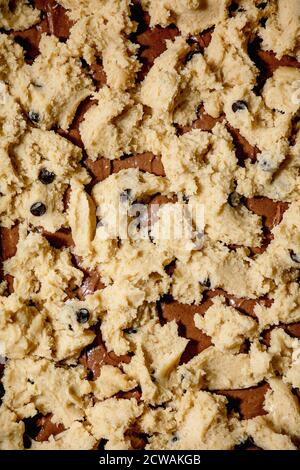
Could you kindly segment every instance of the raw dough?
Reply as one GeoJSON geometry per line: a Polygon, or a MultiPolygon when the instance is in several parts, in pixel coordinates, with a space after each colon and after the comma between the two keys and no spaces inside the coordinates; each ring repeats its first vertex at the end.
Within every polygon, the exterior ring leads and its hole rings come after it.
{"type": "Polygon", "coordinates": [[[37,23],[40,19],[40,11],[32,6],[27,0],[19,0],[15,2],[10,2],[7,0],[0,0],[0,27],[6,30],[11,30],[20,31],[25,30],[37,23]]]}
{"type": "Polygon", "coordinates": [[[25,426],[23,421],[19,421],[16,414],[7,408],[3,404],[0,408],[0,422],[1,426],[0,437],[0,450],[19,450],[23,449],[23,434],[25,430],[25,426]]]}
{"type": "Polygon", "coordinates": [[[59,0],[59,3],[66,8],[70,17],[75,23],[70,32],[70,37],[67,43],[74,56],[82,57],[91,65],[97,58],[101,57],[108,84],[114,89],[125,89],[133,86],[136,73],[140,69],[140,65],[136,58],[137,46],[128,40],[128,35],[135,31],[136,27],[134,22],[130,18],[130,0],[92,0],[90,1],[82,0],[74,2],[73,0],[59,0]]]}
{"type": "Polygon", "coordinates": [[[141,63],[149,52],[147,40],[132,17],[132,3],[128,0],[57,0],[71,21],[69,38],[59,38],[51,34],[39,33],[39,54],[31,63],[12,30],[27,30],[39,21],[40,11],[23,1],[16,2],[14,12],[8,3],[0,0],[0,51],[0,178],[1,256],[3,271],[0,287],[0,353],[5,363],[2,381],[4,392],[0,413],[0,449],[24,449],[25,419],[36,420],[40,413],[60,428],[44,442],[31,439],[31,449],[93,449],[103,444],[106,449],[133,449],[135,437],[142,435],[142,445],[150,450],[233,449],[250,439],[262,449],[296,449],[300,439],[300,405],[293,389],[300,388],[300,340],[291,334],[300,318],[299,293],[300,241],[299,229],[300,189],[299,66],[285,57],[263,77],[254,61],[253,40],[260,36],[263,57],[271,58],[266,50],[273,50],[278,60],[287,54],[299,59],[299,17],[297,0],[239,1],[235,5],[228,0],[141,0],[141,5],[150,14],[151,36],[173,22],[174,40],[167,40],[148,71],[141,63]],[[231,408],[230,391],[247,394],[250,387],[266,388],[260,416],[249,417],[231,408]],[[265,214],[253,212],[250,198],[263,197],[287,203],[266,230],[265,214]],[[164,236],[178,224],[180,209],[193,228],[190,239],[164,236]],[[170,295],[180,311],[191,305],[190,324],[167,315],[170,295]],[[161,171],[150,173],[138,165],[138,156],[149,154],[161,162],[161,171]],[[253,159],[240,155],[241,142],[251,148],[253,159]],[[243,302],[252,302],[251,316],[244,313],[243,302]],[[203,112],[211,124],[202,131],[203,112]],[[202,216],[200,227],[194,211],[200,207],[202,216]],[[132,40],[137,36],[146,47],[141,48],[132,40]],[[95,70],[102,73],[103,80],[95,80],[95,70]]]}
{"type": "Polygon", "coordinates": [[[256,337],[258,332],[257,323],[249,317],[239,314],[233,307],[224,305],[224,298],[220,297],[217,297],[213,299],[214,304],[206,312],[204,318],[198,314],[195,315],[195,325],[211,337],[214,344],[219,350],[226,352],[226,351],[236,353],[240,350],[246,339],[252,340],[256,337]]]}
{"type": "Polygon", "coordinates": [[[171,23],[176,23],[183,34],[191,33],[192,34],[205,30],[226,18],[227,14],[226,8],[230,2],[229,0],[210,0],[206,1],[200,0],[177,0],[173,1],[167,0],[142,0],[142,5],[149,11],[151,19],[151,26],[158,24],[165,26],[171,23]]]}

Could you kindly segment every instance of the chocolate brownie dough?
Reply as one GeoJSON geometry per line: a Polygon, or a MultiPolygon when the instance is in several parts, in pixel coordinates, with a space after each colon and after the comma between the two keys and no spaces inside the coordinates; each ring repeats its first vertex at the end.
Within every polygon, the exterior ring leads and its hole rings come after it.
{"type": "Polygon", "coordinates": [[[225,449],[249,448],[297,450],[300,440],[300,289],[299,285],[300,253],[299,217],[300,213],[299,159],[300,149],[299,111],[300,97],[300,6],[298,0],[221,0],[174,0],[64,0],[0,1],[0,245],[1,249],[0,316],[0,372],[1,376],[0,449],[225,449]],[[196,241],[159,236],[170,228],[168,216],[180,204],[188,214],[201,204],[204,208],[204,230],[196,233],[196,241]],[[144,204],[148,215],[155,209],[153,220],[140,223],[136,231],[145,230],[146,237],[122,237],[122,228],[134,203],[144,204]],[[115,227],[107,207],[122,205],[119,227],[115,227]]]}

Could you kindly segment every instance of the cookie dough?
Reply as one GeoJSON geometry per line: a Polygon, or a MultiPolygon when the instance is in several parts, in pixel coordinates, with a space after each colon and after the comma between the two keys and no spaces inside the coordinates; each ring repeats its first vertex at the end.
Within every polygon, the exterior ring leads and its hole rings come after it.
{"type": "Polygon", "coordinates": [[[87,431],[85,426],[78,421],[74,421],[68,429],[62,432],[55,436],[50,436],[48,440],[44,442],[38,442],[33,440],[30,449],[33,450],[77,450],[78,446],[77,442],[80,442],[80,450],[91,450],[96,444],[96,439],[87,431]]]}
{"type": "Polygon", "coordinates": [[[224,305],[224,298],[220,297],[216,297],[213,301],[213,305],[207,310],[204,318],[198,314],[195,315],[195,325],[211,337],[214,344],[220,351],[238,353],[241,347],[244,343],[246,339],[253,341],[258,334],[257,324],[254,319],[240,314],[233,307],[224,305]]]}
{"type": "Polygon", "coordinates": [[[70,32],[70,36],[67,43],[74,56],[84,58],[89,65],[101,58],[108,84],[111,88],[124,90],[133,86],[136,74],[141,67],[136,57],[137,50],[137,46],[127,39],[129,34],[135,31],[136,27],[135,23],[130,19],[130,8],[131,2],[128,0],[94,0],[90,1],[82,0],[75,2],[71,0],[59,0],[59,3],[67,9],[67,12],[74,24],[70,32]]]}
{"type": "Polygon", "coordinates": [[[0,5],[0,27],[6,30],[11,30],[20,31],[25,30],[39,22],[40,18],[40,11],[32,6],[27,0],[21,0],[10,2],[6,0],[1,0],[0,5]]]}
{"type": "Polygon", "coordinates": [[[134,102],[128,93],[117,92],[107,87],[103,87],[94,97],[98,103],[90,108],[85,115],[84,120],[80,126],[80,133],[90,158],[95,159],[100,156],[104,156],[110,159],[118,158],[125,154],[130,154],[136,147],[135,141],[138,137],[137,135],[140,122],[142,118],[143,112],[141,104],[134,105],[134,102]]]}
{"type": "Polygon", "coordinates": [[[106,449],[110,450],[117,449],[125,450],[130,448],[130,439],[124,435],[125,433],[133,422],[141,415],[143,407],[138,405],[137,401],[134,398],[119,400],[115,398],[110,398],[102,402],[96,403],[93,407],[89,407],[86,411],[87,417],[91,425],[91,431],[96,439],[107,439],[106,449]]]}
{"type": "Polygon", "coordinates": [[[88,172],[79,165],[82,155],[80,149],[52,131],[47,132],[39,129],[32,128],[24,132],[18,143],[10,146],[9,151],[3,149],[3,159],[0,166],[3,177],[3,189],[4,201],[1,201],[4,206],[2,216],[2,225],[11,226],[17,219],[37,227],[41,226],[46,230],[54,232],[63,226],[67,226],[67,220],[64,199],[68,187],[73,179],[86,184],[89,180],[88,172]]]}
{"type": "Polygon", "coordinates": [[[299,39],[299,32],[300,6],[297,0],[279,0],[272,3],[272,9],[264,27],[259,28],[259,34],[263,41],[262,44],[264,50],[270,50],[274,51],[279,59],[285,54],[295,55],[299,61],[300,54],[299,39]]]}
{"type": "Polygon", "coordinates": [[[20,101],[27,112],[30,120],[33,124],[42,129],[50,129],[56,126],[67,129],[73,120],[76,110],[81,101],[91,94],[94,88],[91,79],[81,67],[79,59],[73,56],[67,45],[61,42],[56,38],[52,36],[42,35],[39,45],[40,54],[31,65],[25,63],[11,84],[12,92],[20,101]]]}
{"type": "Polygon", "coordinates": [[[183,34],[194,34],[209,28],[227,17],[227,6],[231,3],[227,0],[215,1],[217,0],[211,0],[204,2],[201,0],[176,0],[171,2],[168,0],[142,0],[142,4],[149,12],[151,19],[151,26],[158,24],[165,26],[171,23],[176,23],[183,34]]]}
{"type": "Polygon", "coordinates": [[[0,450],[19,450],[23,449],[23,434],[25,430],[25,426],[23,422],[24,421],[20,421],[15,413],[11,411],[3,405],[0,408],[0,421],[1,425],[0,438],[0,450]]]}
{"type": "Polygon", "coordinates": [[[53,4],[40,26],[41,11],[25,2],[0,2],[0,225],[1,261],[0,307],[0,355],[4,357],[2,383],[4,390],[0,412],[0,449],[61,450],[89,449],[128,450],[139,448],[155,450],[234,450],[251,439],[260,449],[296,450],[299,446],[300,406],[295,390],[300,388],[299,279],[300,257],[299,212],[300,129],[299,124],[299,14],[296,0],[255,1],[141,0],[138,5],[128,0],[58,0],[59,11],[68,16],[69,35],[55,37],[53,4]],[[55,427],[47,433],[23,437],[27,418],[38,428],[40,415],[55,427]],[[184,223],[192,229],[189,238],[166,236],[178,225],[182,213],[184,223]],[[242,402],[244,396],[257,399],[248,415],[240,406],[232,408],[231,393],[242,402]],[[159,171],[141,163],[145,157],[159,162],[159,171]],[[148,37],[161,41],[154,50],[148,37]],[[25,49],[35,46],[32,60],[25,49]],[[274,216],[266,211],[272,205],[274,216]]]}
{"type": "Polygon", "coordinates": [[[62,367],[55,366],[55,364],[45,359],[36,360],[29,358],[22,360],[11,360],[6,367],[3,382],[5,391],[4,404],[9,408],[14,410],[19,418],[27,418],[35,415],[37,411],[46,414],[50,412],[53,414],[52,421],[64,424],[68,428],[74,421],[81,420],[84,416],[84,410],[90,400],[88,395],[91,390],[89,383],[84,379],[85,373],[83,366],[66,369],[62,367]],[[18,382],[18,392],[16,392],[14,384],[18,382]]]}

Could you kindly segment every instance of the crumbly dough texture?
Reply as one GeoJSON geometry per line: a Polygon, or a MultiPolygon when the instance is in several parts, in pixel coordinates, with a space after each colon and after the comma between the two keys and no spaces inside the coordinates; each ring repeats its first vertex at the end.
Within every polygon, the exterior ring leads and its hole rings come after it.
{"type": "Polygon", "coordinates": [[[0,27],[6,30],[10,30],[21,31],[25,30],[39,22],[40,18],[40,11],[32,6],[27,0],[19,0],[15,2],[10,2],[7,0],[0,0],[0,27]]]}
{"type": "Polygon", "coordinates": [[[300,437],[300,405],[294,389],[300,389],[300,340],[289,333],[288,327],[300,321],[300,228],[300,130],[299,126],[300,82],[299,0],[270,0],[264,7],[259,0],[239,0],[234,11],[229,0],[141,0],[141,6],[148,12],[151,27],[176,24],[179,36],[169,41],[146,75],[140,79],[139,47],[133,40],[137,27],[130,0],[57,0],[72,22],[69,36],[64,42],[52,34],[41,33],[38,56],[30,63],[12,31],[24,31],[40,21],[41,12],[26,1],[0,3],[0,65],[0,208],[1,230],[19,230],[16,251],[3,257],[3,279],[0,285],[0,355],[6,358],[2,381],[4,389],[0,411],[0,449],[23,449],[26,419],[44,415],[61,428],[42,442],[31,438],[31,449],[93,449],[104,443],[106,449],[133,449],[133,435],[146,436],[145,449],[233,449],[250,439],[261,449],[297,450],[300,437]],[[184,202],[187,214],[200,205],[205,209],[201,247],[193,242],[158,237],[158,222],[167,231],[174,201],[184,202]],[[163,317],[159,301],[171,295],[176,302],[195,306],[194,329],[210,338],[210,345],[184,359],[192,341],[185,337],[184,327],[163,317]],[[97,166],[105,156],[111,167],[128,156],[151,152],[162,160],[164,176],[126,167],[94,181],[84,162],[97,166]],[[267,389],[263,402],[264,415],[244,418],[238,411],[230,411],[225,391],[241,391],[266,383],[267,389]],[[145,238],[124,237],[128,211],[134,202],[150,205],[158,195],[164,199],[145,238]],[[297,68],[280,63],[262,84],[248,45],[258,36],[262,51],[273,51],[279,61],[285,54],[294,58],[297,68]],[[247,198],[265,198],[286,203],[284,215],[273,227],[266,247],[263,217],[253,212],[247,198]],[[108,363],[101,362],[98,376],[89,376],[88,357],[91,346],[99,347],[99,337],[108,354],[119,359],[108,363]],[[232,134],[234,129],[256,152],[257,158],[240,161],[232,134]],[[200,108],[217,121],[209,131],[194,126],[200,108]],[[80,144],[72,142],[77,109],[86,98],[90,102],[77,128],[80,144]],[[195,49],[196,36],[211,27],[211,42],[203,50],[195,49]],[[101,62],[106,82],[98,88],[89,67],[101,62]],[[82,295],[86,282],[92,271],[101,279],[101,287],[82,295]],[[255,302],[252,317],[227,297],[255,302]],[[68,246],[56,246],[51,236],[70,236],[68,246]],[[209,290],[217,290],[204,314],[201,308],[209,290]],[[117,228],[111,218],[111,207],[120,208],[117,228]]]}

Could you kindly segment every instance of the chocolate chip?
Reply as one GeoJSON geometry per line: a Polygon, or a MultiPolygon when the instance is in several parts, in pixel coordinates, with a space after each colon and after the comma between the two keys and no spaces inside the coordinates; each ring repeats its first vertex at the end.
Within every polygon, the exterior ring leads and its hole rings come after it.
{"type": "Polygon", "coordinates": [[[274,165],[272,165],[272,162],[266,157],[261,154],[261,155],[258,159],[258,165],[261,170],[267,172],[271,172],[275,170],[274,165]]]}
{"type": "Polygon", "coordinates": [[[183,62],[185,63],[183,64],[187,64],[196,54],[202,54],[202,51],[198,49],[195,50],[191,51],[190,51],[186,56],[183,62]]]}
{"type": "Polygon", "coordinates": [[[200,249],[202,246],[203,241],[204,237],[204,232],[202,231],[196,231],[195,234],[195,242],[194,240],[195,249],[200,249]]]}
{"type": "Polygon", "coordinates": [[[84,69],[88,69],[89,67],[88,63],[87,62],[84,58],[80,58],[80,60],[81,64],[84,69]]]}
{"type": "Polygon", "coordinates": [[[28,377],[27,382],[33,385],[35,383],[31,378],[30,380],[28,377]]]}
{"type": "Polygon", "coordinates": [[[267,2],[263,2],[259,4],[258,3],[257,8],[261,9],[265,9],[267,5],[267,2]]]}
{"type": "Polygon", "coordinates": [[[37,217],[44,215],[46,212],[46,206],[41,202],[37,202],[33,204],[32,205],[30,209],[31,214],[37,217]]]}
{"type": "Polygon", "coordinates": [[[120,199],[122,203],[124,203],[130,201],[132,196],[132,190],[130,189],[126,189],[122,191],[120,195],[120,199]]]}
{"type": "Polygon", "coordinates": [[[152,233],[148,232],[149,239],[151,243],[154,243],[155,237],[150,234],[152,233]]]}
{"type": "Polygon", "coordinates": [[[94,375],[92,371],[93,370],[89,370],[87,373],[86,378],[87,380],[92,381],[94,379],[94,375]]]}
{"type": "Polygon", "coordinates": [[[8,5],[9,11],[13,13],[14,12],[15,12],[17,4],[16,0],[9,0],[8,5]]]}
{"type": "Polygon", "coordinates": [[[73,332],[73,328],[71,324],[68,324],[68,329],[73,332]]]}
{"type": "Polygon", "coordinates": [[[29,118],[32,122],[37,123],[39,123],[40,119],[40,117],[39,113],[32,111],[30,111],[29,114],[29,118]]]}
{"type": "Polygon", "coordinates": [[[290,258],[291,258],[293,262],[298,263],[300,263],[300,255],[296,253],[292,250],[290,250],[290,258]]]}
{"type": "Polygon", "coordinates": [[[2,400],[1,400],[5,393],[5,390],[2,382],[0,382],[0,402],[2,402],[2,400]]]}
{"type": "Polygon", "coordinates": [[[78,323],[84,324],[84,323],[88,322],[89,318],[90,315],[88,310],[85,308],[81,308],[76,312],[76,316],[78,323]]]}
{"type": "Polygon", "coordinates": [[[239,5],[234,1],[230,4],[229,8],[229,12],[231,13],[234,13],[239,7],[239,5]]]}
{"type": "Polygon", "coordinates": [[[265,28],[267,20],[267,18],[263,17],[265,18],[261,18],[259,21],[259,24],[264,28],[265,28]]]}
{"type": "Polygon", "coordinates": [[[203,240],[204,236],[204,232],[202,231],[196,231],[195,234],[196,239],[199,240],[203,240]]]}
{"type": "Polygon", "coordinates": [[[27,52],[30,48],[30,42],[21,36],[14,36],[14,41],[18,44],[27,52]]]}
{"type": "Polygon", "coordinates": [[[186,43],[191,46],[199,42],[198,41],[198,40],[196,36],[191,36],[186,39],[186,43]]]}
{"type": "Polygon", "coordinates": [[[137,329],[132,327],[130,328],[129,328],[122,330],[125,332],[123,333],[130,334],[135,334],[137,333],[137,329]]]}
{"type": "Polygon", "coordinates": [[[231,207],[236,207],[240,205],[242,198],[242,196],[240,194],[235,191],[231,192],[228,197],[228,202],[231,207]]]}
{"type": "Polygon", "coordinates": [[[235,113],[242,110],[248,109],[248,107],[247,103],[243,100],[238,100],[232,104],[232,109],[234,113],[235,113]]]}
{"type": "Polygon", "coordinates": [[[183,202],[187,204],[189,203],[189,197],[185,194],[183,194],[182,197],[183,202]]]}
{"type": "Polygon", "coordinates": [[[211,287],[211,282],[208,276],[207,278],[206,278],[201,282],[200,283],[200,284],[208,289],[211,287]]]}
{"type": "Polygon", "coordinates": [[[38,177],[39,180],[45,185],[51,184],[54,180],[56,176],[54,172],[49,171],[45,168],[44,168],[40,170],[38,177]]]}

